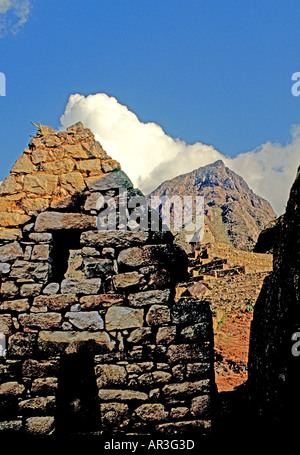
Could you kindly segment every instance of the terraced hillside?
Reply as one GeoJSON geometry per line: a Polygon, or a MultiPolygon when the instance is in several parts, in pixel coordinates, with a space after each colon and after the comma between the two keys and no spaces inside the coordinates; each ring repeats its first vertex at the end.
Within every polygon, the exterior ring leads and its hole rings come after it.
{"type": "Polygon", "coordinates": [[[215,352],[215,367],[216,383],[219,391],[229,391],[247,380],[247,369],[250,326],[253,315],[253,309],[265,277],[271,272],[273,258],[271,254],[254,253],[235,249],[224,243],[213,243],[203,245],[189,255],[190,266],[189,270],[191,277],[189,282],[181,283],[177,286],[177,297],[191,296],[209,301],[213,316],[215,352]]]}

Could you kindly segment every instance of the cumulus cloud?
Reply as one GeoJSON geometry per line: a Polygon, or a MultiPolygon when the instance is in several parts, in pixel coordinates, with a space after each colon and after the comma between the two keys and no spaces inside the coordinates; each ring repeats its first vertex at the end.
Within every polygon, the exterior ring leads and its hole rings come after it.
{"type": "Polygon", "coordinates": [[[4,37],[8,33],[17,34],[21,27],[27,22],[31,9],[31,0],[0,0],[0,37],[4,37]]]}
{"type": "Polygon", "coordinates": [[[121,163],[123,169],[129,176],[135,185],[146,194],[155,189],[159,184],[180,174],[186,173],[222,158],[227,166],[243,177],[255,192],[269,201],[277,214],[283,213],[290,187],[295,177],[297,167],[300,161],[299,157],[300,143],[300,127],[293,127],[291,142],[284,146],[280,144],[265,143],[255,150],[240,154],[233,158],[223,155],[213,147],[199,142],[190,145],[179,139],[175,139],[167,135],[160,126],[154,123],[142,123],[136,115],[125,106],[120,104],[115,98],[101,93],[85,97],[79,94],[71,95],[61,119],[62,129],[81,121],[94,132],[96,138],[110,155],[121,163]]]}

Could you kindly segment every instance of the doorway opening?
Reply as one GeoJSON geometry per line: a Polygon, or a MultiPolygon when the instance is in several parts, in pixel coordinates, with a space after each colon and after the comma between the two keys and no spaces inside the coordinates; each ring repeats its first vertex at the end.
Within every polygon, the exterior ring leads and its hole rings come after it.
{"type": "Polygon", "coordinates": [[[57,406],[56,419],[56,430],[58,434],[65,435],[98,432],[100,428],[100,410],[93,357],[85,353],[83,354],[75,354],[62,356],[60,362],[60,372],[58,380],[57,406]]]}
{"type": "Polygon", "coordinates": [[[60,283],[63,279],[68,267],[68,262],[70,250],[80,249],[80,236],[82,231],[78,230],[59,230],[53,233],[53,246],[50,257],[51,267],[52,268],[51,279],[52,282],[60,283]]]}

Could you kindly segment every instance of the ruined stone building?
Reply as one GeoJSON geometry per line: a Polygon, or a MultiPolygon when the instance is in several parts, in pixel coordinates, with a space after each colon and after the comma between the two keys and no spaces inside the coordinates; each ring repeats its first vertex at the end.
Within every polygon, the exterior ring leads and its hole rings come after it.
{"type": "Polygon", "coordinates": [[[117,214],[117,229],[103,230],[97,225],[105,197],[110,197],[119,207],[122,188],[127,199],[141,193],[134,189],[128,177],[121,171],[119,163],[110,158],[95,139],[91,131],[79,123],[57,134],[51,127],[41,126],[0,187],[0,272],[1,280],[0,321],[1,343],[0,372],[0,434],[7,432],[34,435],[49,435],[74,433],[97,434],[109,433],[140,434],[163,433],[169,435],[195,430],[198,435],[209,433],[211,426],[211,400],[214,390],[212,322],[208,303],[188,298],[174,299],[175,282],[185,276],[187,267],[186,256],[182,248],[173,243],[173,236],[167,231],[124,229],[119,210],[117,214]]]}

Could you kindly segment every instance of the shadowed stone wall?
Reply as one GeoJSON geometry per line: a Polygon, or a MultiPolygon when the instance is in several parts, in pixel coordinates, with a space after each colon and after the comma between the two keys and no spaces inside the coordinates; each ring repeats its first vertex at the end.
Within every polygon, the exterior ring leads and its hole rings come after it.
{"type": "Polygon", "coordinates": [[[295,356],[292,352],[292,347],[300,337],[300,195],[300,167],[296,179],[292,187],[285,214],[279,220],[276,229],[274,248],[274,271],[266,278],[255,306],[251,331],[249,357],[249,387],[251,403],[255,413],[271,425],[278,423],[281,427],[290,428],[297,423],[296,416],[300,405],[299,392],[300,366],[299,349],[295,344],[295,356]],[[297,338],[291,339],[295,332],[297,338]]]}

